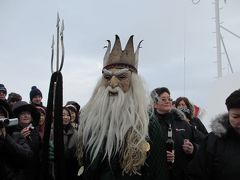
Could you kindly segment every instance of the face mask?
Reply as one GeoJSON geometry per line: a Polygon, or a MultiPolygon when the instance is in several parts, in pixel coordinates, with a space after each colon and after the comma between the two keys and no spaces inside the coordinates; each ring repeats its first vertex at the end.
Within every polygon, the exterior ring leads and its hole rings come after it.
{"type": "Polygon", "coordinates": [[[180,110],[184,113],[186,117],[190,119],[191,118],[191,114],[190,109],[182,107],[178,108],[180,110]]]}

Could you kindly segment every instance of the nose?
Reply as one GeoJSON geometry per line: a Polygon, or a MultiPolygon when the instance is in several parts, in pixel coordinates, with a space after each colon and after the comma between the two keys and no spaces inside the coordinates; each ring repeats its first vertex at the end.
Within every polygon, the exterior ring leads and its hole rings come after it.
{"type": "Polygon", "coordinates": [[[117,87],[119,84],[119,80],[114,76],[113,75],[110,81],[110,86],[113,88],[117,87]]]}

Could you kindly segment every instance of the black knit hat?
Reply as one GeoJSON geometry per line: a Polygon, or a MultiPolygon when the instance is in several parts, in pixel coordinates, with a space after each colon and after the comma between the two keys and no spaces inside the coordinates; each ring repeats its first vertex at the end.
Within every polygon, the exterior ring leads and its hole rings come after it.
{"type": "Polygon", "coordinates": [[[157,100],[156,98],[160,96],[162,93],[167,92],[170,96],[170,92],[169,89],[165,87],[160,87],[162,88],[157,88],[152,91],[151,93],[151,97],[154,101],[158,101],[157,100]]]}
{"type": "Polygon", "coordinates": [[[14,104],[12,110],[13,108],[13,112],[16,117],[18,117],[20,113],[24,111],[28,111],[30,112],[33,119],[33,123],[32,121],[33,126],[37,126],[39,122],[40,118],[40,114],[35,107],[35,106],[24,101],[20,101],[14,104]]]}
{"type": "Polygon", "coordinates": [[[40,95],[42,98],[42,93],[36,86],[32,86],[30,93],[30,98],[31,102],[32,100],[35,96],[40,95]]]}
{"type": "Polygon", "coordinates": [[[225,104],[226,104],[228,110],[230,110],[232,108],[240,108],[240,89],[239,89],[237,90],[236,90],[230,94],[226,100],[225,104]]]}
{"type": "Polygon", "coordinates": [[[4,91],[5,93],[6,94],[7,94],[7,90],[4,85],[5,84],[0,84],[0,91],[4,91]]]}

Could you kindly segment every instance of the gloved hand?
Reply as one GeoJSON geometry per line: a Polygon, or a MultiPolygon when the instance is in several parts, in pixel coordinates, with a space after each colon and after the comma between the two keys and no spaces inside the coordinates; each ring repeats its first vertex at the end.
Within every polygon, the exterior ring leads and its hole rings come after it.
{"type": "Polygon", "coordinates": [[[54,146],[53,141],[49,141],[49,160],[54,160],[54,146]]]}

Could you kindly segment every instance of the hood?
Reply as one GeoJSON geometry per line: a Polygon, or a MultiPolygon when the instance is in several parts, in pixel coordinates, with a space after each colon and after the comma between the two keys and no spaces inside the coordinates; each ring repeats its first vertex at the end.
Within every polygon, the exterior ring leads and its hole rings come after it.
{"type": "Polygon", "coordinates": [[[229,125],[229,120],[228,113],[224,113],[226,114],[221,114],[216,117],[212,122],[210,127],[211,127],[213,133],[219,137],[220,137],[224,136],[227,132],[229,125]]]}

